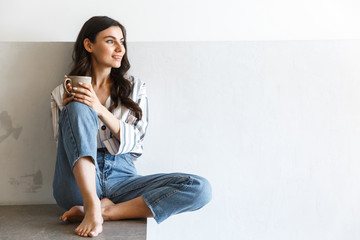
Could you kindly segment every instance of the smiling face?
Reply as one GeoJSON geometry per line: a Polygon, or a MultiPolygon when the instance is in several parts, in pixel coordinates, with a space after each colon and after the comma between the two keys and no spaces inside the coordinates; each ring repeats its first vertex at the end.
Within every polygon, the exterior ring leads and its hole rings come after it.
{"type": "Polygon", "coordinates": [[[98,33],[96,37],[94,44],[88,39],[84,39],[84,46],[87,51],[91,53],[92,61],[94,67],[107,68],[119,68],[121,65],[121,61],[125,53],[124,40],[123,34],[121,29],[117,26],[112,26],[98,33]]]}

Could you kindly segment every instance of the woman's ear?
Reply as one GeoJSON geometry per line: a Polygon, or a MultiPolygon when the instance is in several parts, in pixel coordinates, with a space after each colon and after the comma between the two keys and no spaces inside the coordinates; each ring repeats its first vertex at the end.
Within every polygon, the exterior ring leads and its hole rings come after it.
{"type": "Polygon", "coordinates": [[[91,41],[87,38],[85,40],[84,38],[83,44],[85,49],[90,53],[92,53],[93,49],[92,50],[92,45],[91,41]]]}

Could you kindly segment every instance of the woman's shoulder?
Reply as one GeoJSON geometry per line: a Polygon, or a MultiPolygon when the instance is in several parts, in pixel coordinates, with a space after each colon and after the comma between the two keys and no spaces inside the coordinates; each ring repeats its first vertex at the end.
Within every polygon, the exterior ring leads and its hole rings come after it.
{"type": "Polygon", "coordinates": [[[126,79],[128,79],[134,87],[134,88],[138,88],[145,87],[146,85],[146,83],[141,79],[137,76],[133,75],[126,75],[126,77],[125,75],[126,79]]]}
{"type": "Polygon", "coordinates": [[[137,99],[138,97],[146,95],[146,86],[145,82],[140,79],[139,77],[132,75],[128,75],[128,78],[127,78],[131,83],[133,87],[132,90],[132,95],[131,93],[132,98],[137,99]]]}
{"type": "Polygon", "coordinates": [[[135,85],[140,84],[144,84],[146,83],[137,76],[133,75],[128,74],[130,75],[125,75],[125,78],[128,79],[131,83],[132,84],[134,85],[135,83],[135,85]]]}

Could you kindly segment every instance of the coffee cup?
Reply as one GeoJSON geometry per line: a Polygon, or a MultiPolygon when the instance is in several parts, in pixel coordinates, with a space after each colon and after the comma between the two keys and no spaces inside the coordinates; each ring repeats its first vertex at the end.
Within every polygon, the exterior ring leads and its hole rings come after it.
{"type": "Polygon", "coordinates": [[[63,84],[64,90],[68,93],[66,94],[71,95],[71,92],[68,91],[66,87],[66,86],[70,81],[70,84],[73,90],[74,87],[80,88],[83,87],[79,84],[80,82],[85,83],[90,85],[91,84],[91,80],[92,78],[88,76],[69,76],[64,80],[63,84]]]}

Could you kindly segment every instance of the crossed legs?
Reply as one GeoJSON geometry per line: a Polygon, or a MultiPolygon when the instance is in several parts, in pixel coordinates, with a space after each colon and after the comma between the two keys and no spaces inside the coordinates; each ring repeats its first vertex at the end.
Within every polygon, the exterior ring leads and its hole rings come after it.
{"type": "Polygon", "coordinates": [[[100,201],[96,193],[95,172],[95,166],[90,157],[80,157],[77,161],[73,168],[73,172],[82,197],[84,206],[75,206],[61,216],[60,219],[64,221],[78,221],[82,220],[81,224],[74,230],[78,235],[86,237],[93,237],[102,232],[102,225],[104,220],[115,220],[135,218],[142,218],[153,217],[152,212],[141,197],[136,198],[122,203],[115,204],[110,200],[106,198],[100,201]]]}
{"type": "MultiPolygon", "coordinates": [[[[54,196],[59,206],[69,210],[60,217],[63,221],[82,221],[75,231],[79,236],[95,236],[102,232],[102,225],[104,220],[113,220],[154,217],[157,222],[161,222],[171,215],[187,211],[197,210],[209,202],[211,198],[211,187],[207,180],[198,176],[180,173],[170,174],[158,174],[147,176],[133,176],[118,182],[114,179],[112,190],[117,194],[108,193],[113,198],[99,200],[101,193],[99,182],[97,155],[97,132],[98,128],[97,115],[92,109],[81,103],[71,102],[61,112],[59,120],[59,135],[57,159],[53,184],[54,196]]],[[[126,157],[119,155],[121,160],[114,167],[124,163],[124,170],[134,172],[134,166],[127,165],[126,157]]]]}
{"type": "MultiPolygon", "coordinates": [[[[101,213],[103,220],[116,220],[136,218],[141,218],[154,217],[157,222],[160,223],[170,216],[179,213],[197,210],[207,204],[211,198],[211,188],[207,180],[199,176],[179,173],[174,173],[170,174],[157,174],[145,176],[130,177],[129,179],[119,181],[116,186],[111,187],[115,194],[108,194],[113,197],[111,199],[105,198],[100,201],[101,207],[101,213]]],[[[85,210],[81,203],[76,206],[69,207],[69,211],[65,212],[61,218],[64,221],[82,221],[85,215],[85,210]]]]}
{"type": "MultiPolygon", "coordinates": [[[[109,206],[110,202],[105,200],[100,203],[100,191],[98,181],[96,161],[97,153],[98,118],[96,112],[84,104],[76,102],[71,102],[61,111],[59,120],[58,143],[58,148],[54,179],[53,184],[53,193],[58,205],[66,209],[71,209],[74,205],[83,206],[82,210],[83,214],[82,221],[75,231],[79,236],[95,236],[102,232],[102,226],[104,219],[102,216],[102,210],[101,206],[109,206]]],[[[143,215],[142,209],[138,203],[142,201],[133,201],[130,205],[129,209],[138,208],[134,215],[128,214],[129,210],[120,211],[121,216],[130,217],[134,216],[139,217],[149,216],[148,209],[143,215]],[[134,202],[135,207],[131,207],[134,202]]],[[[112,211],[106,211],[110,218],[118,217],[118,207],[111,207],[112,211]],[[115,217],[113,214],[115,208],[116,212],[115,217]]],[[[62,220],[71,220],[70,215],[63,214],[62,220]]]]}

